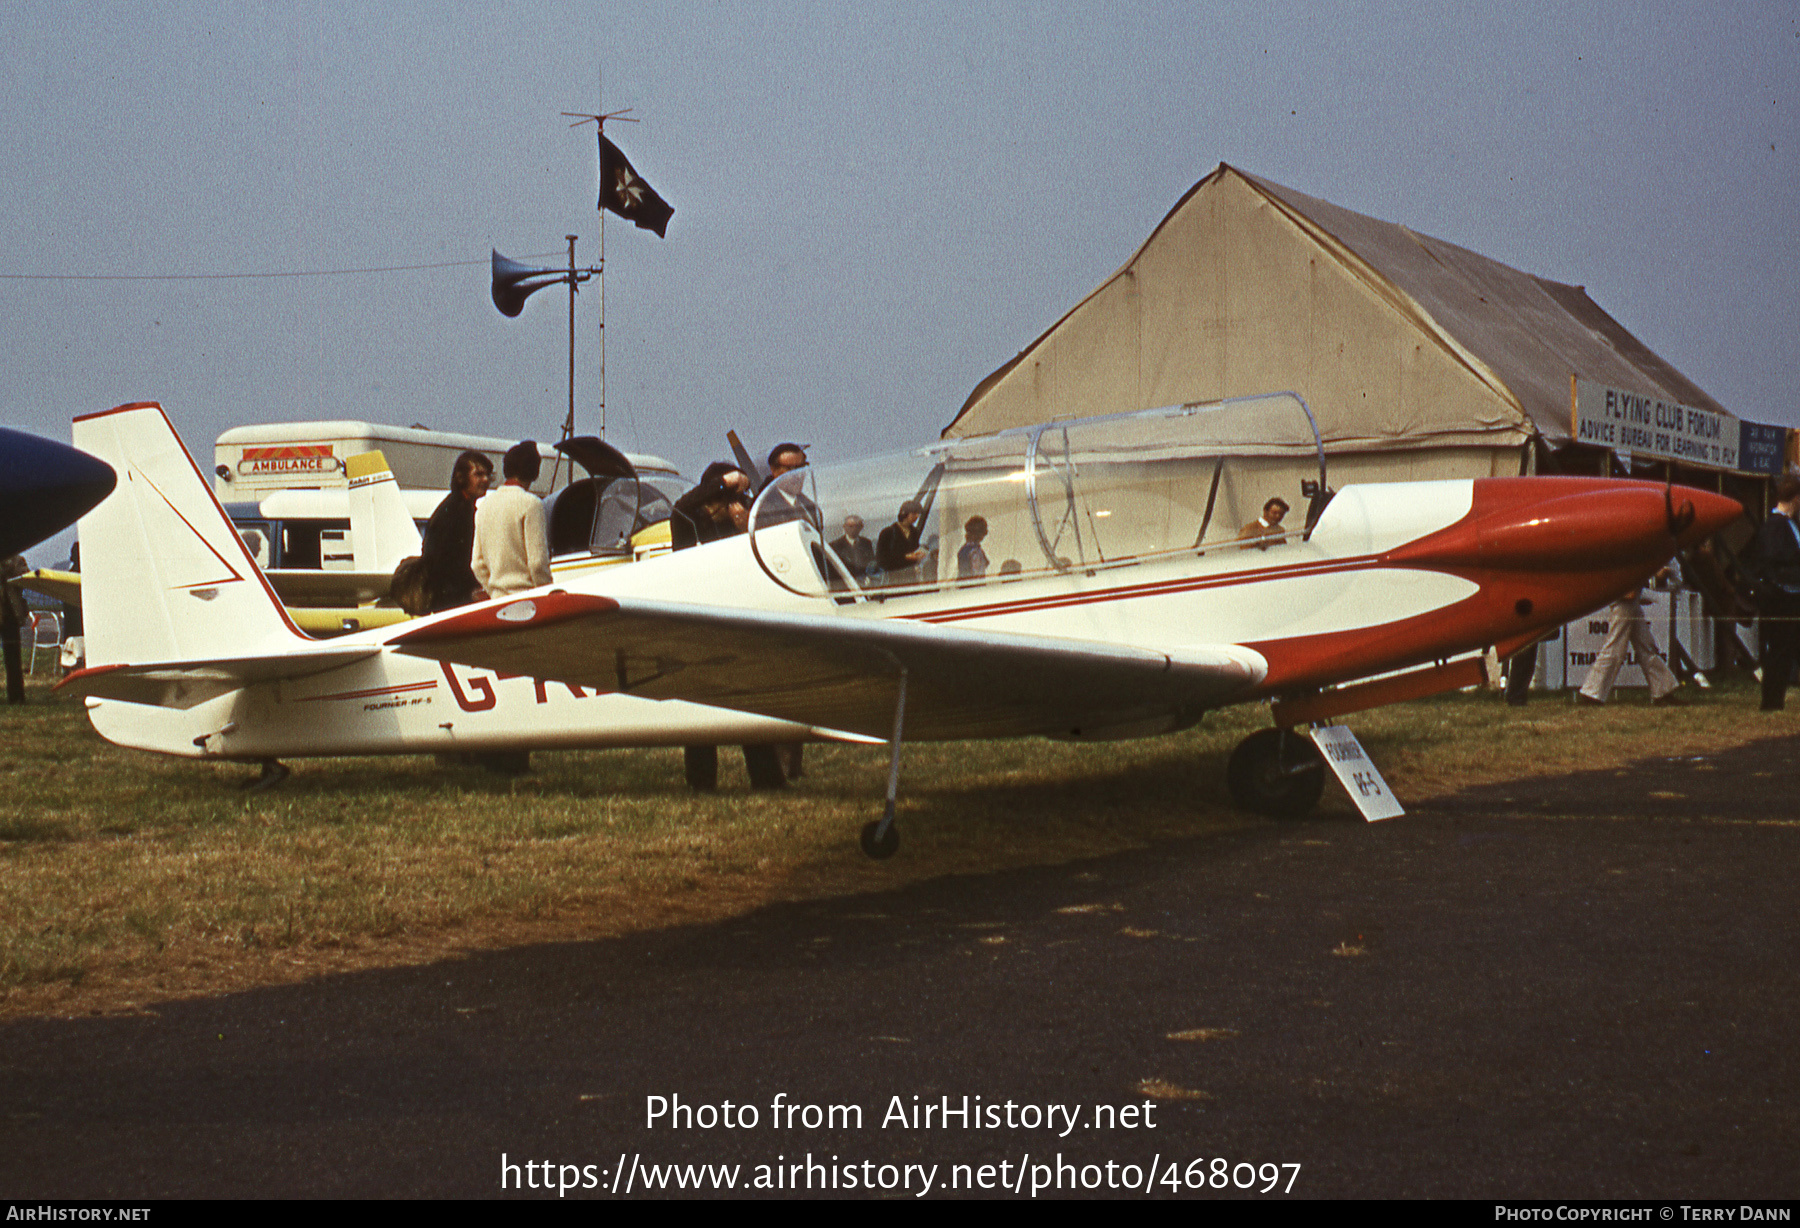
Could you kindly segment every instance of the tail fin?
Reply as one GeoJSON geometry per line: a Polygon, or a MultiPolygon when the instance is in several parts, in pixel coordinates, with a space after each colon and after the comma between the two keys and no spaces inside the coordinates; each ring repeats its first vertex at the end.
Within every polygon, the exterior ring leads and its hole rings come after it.
{"type": "Polygon", "coordinates": [[[353,548],[353,567],[356,572],[391,573],[403,559],[420,555],[422,547],[420,536],[402,497],[397,482],[381,452],[374,451],[346,458],[346,475],[349,480],[349,510],[353,548]]]}
{"type": "Polygon", "coordinates": [[[114,492],[79,522],[83,556],[82,599],[89,666],[208,659],[280,650],[300,637],[160,407],[154,403],[137,403],[74,419],[75,445],[111,464],[120,476],[114,492]]]}

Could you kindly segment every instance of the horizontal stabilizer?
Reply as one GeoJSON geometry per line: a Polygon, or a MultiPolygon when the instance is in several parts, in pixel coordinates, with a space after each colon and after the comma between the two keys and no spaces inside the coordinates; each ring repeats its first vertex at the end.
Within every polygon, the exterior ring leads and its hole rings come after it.
{"type": "Polygon", "coordinates": [[[367,645],[359,648],[268,656],[140,664],[114,664],[91,667],[69,674],[56,688],[78,696],[185,709],[249,685],[281,679],[297,678],[332,669],[375,655],[380,649],[367,645]]]}

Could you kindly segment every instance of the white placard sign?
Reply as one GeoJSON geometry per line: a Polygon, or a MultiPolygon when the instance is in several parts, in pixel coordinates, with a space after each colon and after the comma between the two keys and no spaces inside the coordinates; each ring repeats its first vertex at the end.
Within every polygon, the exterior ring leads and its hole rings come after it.
{"type": "Polygon", "coordinates": [[[1736,470],[1740,440],[1740,420],[1725,413],[1686,406],[1618,388],[1578,379],[1575,383],[1571,431],[1576,442],[1697,465],[1736,470]]]}
{"type": "MultiPolygon", "coordinates": [[[[1611,606],[1609,606],[1568,624],[1565,642],[1567,654],[1566,676],[1568,687],[1578,687],[1583,684],[1609,634],[1611,606]]],[[[1645,589],[1638,604],[1657,644],[1665,648],[1669,625],[1669,593],[1645,589]]],[[[1642,665],[1635,648],[1628,648],[1627,656],[1614,681],[1614,688],[1641,688],[1648,685],[1642,670],[1642,665]]]]}
{"type": "Polygon", "coordinates": [[[1400,816],[1405,813],[1353,733],[1346,725],[1314,726],[1307,731],[1365,819],[1372,822],[1400,816]]]}

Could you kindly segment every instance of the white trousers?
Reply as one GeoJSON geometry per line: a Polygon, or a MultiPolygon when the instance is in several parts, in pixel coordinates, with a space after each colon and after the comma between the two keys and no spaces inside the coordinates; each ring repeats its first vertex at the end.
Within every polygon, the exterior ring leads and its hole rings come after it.
{"type": "Polygon", "coordinates": [[[1636,650],[1638,661],[1644,672],[1653,702],[1676,689],[1678,681],[1662,657],[1636,596],[1614,602],[1608,609],[1609,632],[1580,690],[1582,694],[1601,702],[1609,700],[1618,673],[1626,661],[1628,647],[1636,650]]]}

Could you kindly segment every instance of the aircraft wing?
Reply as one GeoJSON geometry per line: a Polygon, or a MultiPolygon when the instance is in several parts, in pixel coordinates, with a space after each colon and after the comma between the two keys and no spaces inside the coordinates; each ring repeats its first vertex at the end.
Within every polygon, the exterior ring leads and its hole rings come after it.
{"type": "Polygon", "coordinates": [[[80,574],[76,572],[67,572],[48,569],[37,569],[7,581],[8,585],[33,591],[72,606],[79,607],[81,600],[80,574]]]}
{"type": "Polygon", "coordinates": [[[1230,645],[1164,652],[1084,640],[963,631],[906,620],[772,612],[553,592],[547,595],[473,609],[402,633],[389,642],[403,653],[488,669],[580,684],[649,698],[687,700],[882,738],[891,734],[898,675],[907,670],[906,738],[931,739],[1039,734],[1094,737],[1106,729],[1192,716],[1237,697],[1261,680],[1266,664],[1255,652],[1230,645]]]}
{"type": "Polygon", "coordinates": [[[381,650],[373,645],[349,649],[144,664],[113,664],[83,669],[69,675],[56,688],[80,696],[183,709],[187,709],[242,687],[277,679],[303,677],[375,655],[381,650]]]}

